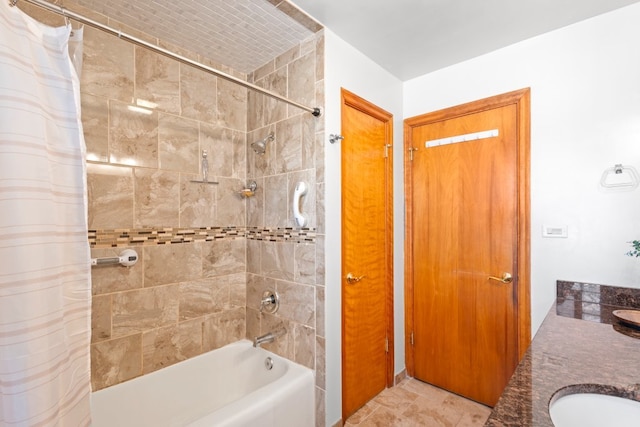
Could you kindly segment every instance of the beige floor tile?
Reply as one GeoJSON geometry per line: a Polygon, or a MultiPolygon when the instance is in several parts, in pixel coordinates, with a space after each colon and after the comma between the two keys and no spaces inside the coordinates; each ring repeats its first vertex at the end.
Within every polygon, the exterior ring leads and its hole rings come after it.
{"type": "Polygon", "coordinates": [[[407,378],[395,387],[384,390],[348,419],[345,423],[345,427],[370,427],[374,426],[397,427],[475,427],[483,426],[490,413],[491,409],[483,405],[448,392],[439,388],[412,378],[407,378]]]}

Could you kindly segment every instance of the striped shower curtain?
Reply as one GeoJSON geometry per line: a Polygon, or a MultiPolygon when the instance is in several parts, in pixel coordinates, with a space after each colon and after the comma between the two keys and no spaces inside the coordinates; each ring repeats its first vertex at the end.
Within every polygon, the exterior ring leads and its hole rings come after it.
{"type": "Polygon", "coordinates": [[[66,48],[70,29],[47,27],[30,18],[6,0],[0,0],[0,426],[85,426],[90,424],[90,258],[87,240],[85,150],[80,121],[78,81],[66,48]]]}

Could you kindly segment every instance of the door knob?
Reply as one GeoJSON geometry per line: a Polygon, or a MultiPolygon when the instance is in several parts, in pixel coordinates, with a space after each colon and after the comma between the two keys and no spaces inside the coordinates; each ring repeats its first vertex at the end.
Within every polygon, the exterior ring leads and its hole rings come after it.
{"type": "Polygon", "coordinates": [[[506,272],[504,272],[501,278],[493,276],[489,276],[488,279],[490,280],[494,280],[507,284],[512,282],[513,280],[513,278],[511,274],[506,272]]]}
{"type": "Polygon", "coordinates": [[[360,281],[367,276],[364,275],[360,276],[355,276],[350,272],[346,275],[346,279],[348,284],[352,284],[356,283],[360,281]]]}

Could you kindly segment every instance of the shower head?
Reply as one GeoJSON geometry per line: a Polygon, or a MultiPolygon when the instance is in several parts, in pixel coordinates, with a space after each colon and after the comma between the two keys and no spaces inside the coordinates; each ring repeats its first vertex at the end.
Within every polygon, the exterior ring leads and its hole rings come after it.
{"type": "Polygon", "coordinates": [[[266,149],[267,142],[273,141],[275,139],[274,136],[273,132],[272,132],[264,138],[258,141],[252,143],[251,146],[255,153],[261,155],[265,153],[266,149]]]}

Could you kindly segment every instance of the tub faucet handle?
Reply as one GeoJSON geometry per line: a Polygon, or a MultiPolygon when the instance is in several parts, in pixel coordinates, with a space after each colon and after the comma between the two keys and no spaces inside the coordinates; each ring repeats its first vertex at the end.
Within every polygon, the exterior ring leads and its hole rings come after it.
{"type": "Polygon", "coordinates": [[[274,291],[270,290],[266,290],[262,295],[260,306],[260,312],[266,311],[271,314],[276,313],[279,307],[279,298],[278,294],[274,291]]]}

